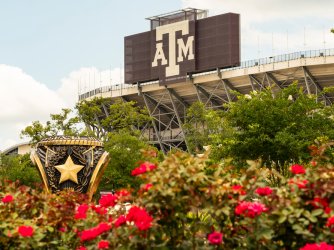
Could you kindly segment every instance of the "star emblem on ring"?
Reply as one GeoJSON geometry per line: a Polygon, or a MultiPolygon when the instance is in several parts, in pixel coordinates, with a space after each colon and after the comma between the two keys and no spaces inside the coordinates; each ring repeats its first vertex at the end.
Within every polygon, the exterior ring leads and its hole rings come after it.
{"type": "Polygon", "coordinates": [[[60,181],[59,179],[59,184],[67,180],[70,180],[78,184],[77,173],[85,166],[74,164],[74,163],[70,155],[69,155],[66,161],[63,165],[58,165],[54,167],[61,173],[60,181]]]}

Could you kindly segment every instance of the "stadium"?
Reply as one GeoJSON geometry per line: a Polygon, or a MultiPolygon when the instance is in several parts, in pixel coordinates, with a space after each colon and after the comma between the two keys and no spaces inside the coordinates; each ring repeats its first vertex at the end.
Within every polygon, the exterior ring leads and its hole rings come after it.
{"type": "MultiPolygon", "coordinates": [[[[125,84],[113,85],[96,88],[79,94],[79,101],[104,97],[104,102],[101,108],[105,116],[108,116],[108,105],[121,98],[124,102],[135,101],[140,107],[146,107],[153,121],[142,128],[142,134],[149,142],[165,152],[175,148],[187,149],[187,144],[182,126],[185,120],[186,109],[195,102],[200,101],[208,107],[216,109],[223,109],[224,103],[233,102],[236,98],[235,93],[247,94],[253,91],[260,91],[269,87],[273,92],[286,87],[297,80],[307,94],[319,94],[319,100],[331,105],[334,96],[323,92],[324,88],[333,86],[334,78],[334,49],[324,49],[308,51],[303,51],[247,61],[240,62],[240,23],[238,14],[229,13],[211,17],[207,17],[207,11],[190,8],[174,12],[148,18],[151,24],[151,31],[125,37],[124,41],[125,71],[125,84]]],[[[97,122],[103,117],[96,117],[97,122]]]]}

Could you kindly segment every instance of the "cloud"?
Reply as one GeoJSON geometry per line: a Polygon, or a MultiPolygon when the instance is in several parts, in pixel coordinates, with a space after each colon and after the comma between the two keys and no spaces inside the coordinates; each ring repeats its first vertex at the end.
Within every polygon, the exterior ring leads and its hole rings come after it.
{"type": "Polygon", "coordinates": [[[317,0],[293,0],[295,1],[287,0],[272,0],[268,1],[260,0],[240,0],[236,1],[228,0],[208,0],[204,1],[200,0],[182,0],[183,7],[189,7],[189,6],[197,8],[208,9],[213,14],[217,14],[231,12],[241,13],[246,21],[264,21],[277,19],[278,20],[284,20],[285,18],[294,19],[309,17],[319,17],[332,19],[333,17],[332,11],[334,7],[334,2],[331,0],[322,0],[321,3],[317,0]]]}
{"type": "Polygon", "coordinates": [[[99,70],[94,67],[89,67],[81,68],[70,73],[60,81],[60,87],[56,90],[51,90],[43,83],[38,82],[31,76],[18,67],[0,64],[0,91],[1,95],[0,102],[1,109],[0,114],[0,151],[28,139],[19,139],[20,131],[32,122],[37,120],[44,122],[50,119],[50,114],[60,113],[62,108],[73,108],[78,99],[78,95],[79,91],[91,90],[96,87],[119,83],[123,78],[122,69],[118,68],[111,70],[99,70]]]}
{"type": "Polygon", "coordinates": [[[3,149],[19,141],[19,132],[32,121],[37,120],[45,121],[50,113],[57,112],[61,106],[65,105],[64,101],[54,92],[46,87],[44,84],[40,83],[17,67],[0,64],[0,91],[1,95],[0,102],[1,109],[0,116],[0,132],[0,149],[3,149]]]}
{"type": "Polygon", "coordinates": [[[269,1],[257,0],[240,0],[236,1],[228,0],[182,0],[183,7],[192,7],[209,10],[210,15],[232,12],[239,13],[241,22],[241,48],[242,60],[255,59],[259,57],[266,57],[279,54],[289,53],[297,51],[330,48],[334,48],[334,35],[329,32],[331,27],[334,26],[334,18],[332,11],[334,8],[334,1],[326,0],[319,1],[315,0],[296,0],[292,1],[284,0],[273,0],[269,1]]]}

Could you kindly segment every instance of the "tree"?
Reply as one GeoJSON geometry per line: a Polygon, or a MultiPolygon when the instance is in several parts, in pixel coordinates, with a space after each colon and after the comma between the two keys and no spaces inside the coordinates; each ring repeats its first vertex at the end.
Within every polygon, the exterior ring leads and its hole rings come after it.
{"type": "Polygon", "coordinates": [[[151,159],[144,153],[147,151],[153,152],[153,156],[158,153],[156,149],[150,146],[144,141],[140,139],[138,135],[134,135],[133,133],[128,131],[123,130],[118,132],[112,132],[108,134],[108,139],[104,145],[106,151],[109,152],[110,160],[109,164],[105,171],[105,172],[101,181],[100,190],[115,190],[121,188],[125,188],[129,186],[133,188],[137,188],[141,182],[138,179],[131,176],[131,172],[140,162],[151,159]]]}
{"type": "Polygon", "coordinates": [[[33,187],[36,184],[41,183],[41,179],[37,170],[30,160],[29,154],[23,155],[10,155],[6,156],[4,155],[0,155],[0,180],[8,180],[14,182],[18,180],[20,184],[33,187]]]}
{"type": "Polygon", "coordinates": [[[183,126],[184,132],[185,130],[185,135],[189,152],[197,152],[202,151],[204,146],[209,144],[208,136],[208,132],[206,124],[207,122],[206,115],[207,111],[204,104],[200,102],[195,102],[187,109],[185,122],[183,126]]]}
{"type": "Polygon", "coordinates": [[[223,117],[229,125],[233,128],[234,132],[231,136],[227,137],[223,134],[216,136],[216,142],[213,148],[216,159],[227,157],[232,157],[238,160],[256,159],[261,158],[266,166],[270,166],[274,165],[280,167],[289,162],[296,162],[309,159],[308,148],[315,140],[324,141],[334,138],[334,122],[333,118],[334,110],[332,106],[327,106],[317,100],[317,96],[304,94],[302,89],[295,83],[287,88],[282,90],[274,95],[270,89],[260,92],[253,92],[249,95],[238,95],[238,101],[227,104],[228,111],[224,113],[223,117]]]}
{"type": "Polygon", "coordinates": [[[84,132],[78,128],[79,121],[80,121],[78,117],[70,117],[72,110],[70,109],[62,109],[62,112],[59,114],[50,114],[51,120],[46,122],[46,125],[44,125],[38,121],[34,121],[31,125],[27,126],[24,130],[21,131],[21,137],[26,137],[30,138],[30,144],[34,145],[44,138],[46,137],[59,135],[72,136],[77,136],[84,132]]]}
{"type": "Polygon", "coordinates": [[[150,121],[150,118],[147,110],[136,105],[136,103],[132,101],[130,102],[124,102],[120,99],[117,100],[112,104],[108,107],[104,103],[108,103],[107,99],[103,98],[95,98],[88,101],[87,100],[77,103],[76,108],[78,116],[81,121],[85,123],[88,133],[94,134],[98,138],[102,139],[102,138],[106,139],[107,133],[110,132],[118,132],[121,130],[134,131],[138,130],[146,123],[150,121]],[[107,115],[102,111],[104,108],[106,111],[107,115]]]}
{"type": "Polygon", "coordinates": [[[138,131],[145,124],[151,120],[148,113],[147,109],[144,109],[134,105],[137,104],[133,101],[128,102],[124,102],[119,99],[109,107],[109,114],[106,118],[102,120],[102,126],[109,131],[115,132],[126,129],[128,131],[138,131]]]}
{"type": "Polygon", "coordinates": [[[221,135],[225,138],[229,137],[232,129],[226,123],[226,119],[223,118],[223,113],[226,111],[220,110],[215,110],[206,108],[204,104],[200,102],[195,102],[187,109],[186,114],[186,121],[183,126],[188,145],[188,149],[191,153],[195,153],[202,152],[204,146],[220,143],[221,135]]]}
{"type": "Polygon", "coordinates": [[[70,117],[72,110],[70,109],[62,109],[62,112],[59,114],[52,114],[50,115],[52,122],[52,133],[55,134],[59,133],[59,130],[65,136],[74,136],[79,135],[81,131],[80,130],[77,125],[80,122],[79,117],[70,117]]]}
{"type": "Polygon", "coordinates": [[[80,120],[81,121],[85,124],[87,133],[100,139],[101,139],[106,135],[106,131],[104,127],[103,128],[100,122],[99,117],[103,116],[102,106],[105,99],[101,98],[94,98],[94,99],[87,101],[89,100],[84,100],[80,102],[77,103],[75,107],[78,116],[80,120]]]}
{"type": "Polygon", "coordinates": [[[51,130],[51,125],[49,121],[48,122],[47,121],[45,126],[38,121],[33,121],[31,125],[27,126],[25,129],[21,131],[21,138],[26,137],[30,138],[30,143],[34,145],[44,138],[50,136],[51,130]]]}

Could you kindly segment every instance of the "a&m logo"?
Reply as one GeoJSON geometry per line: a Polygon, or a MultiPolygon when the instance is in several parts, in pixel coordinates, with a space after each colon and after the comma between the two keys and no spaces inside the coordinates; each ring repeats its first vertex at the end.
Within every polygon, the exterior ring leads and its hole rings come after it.
{"type": "Polygon", "coordinates": [[[153,62],[152,63],[152,67],[157,67],[160,60],[160,65],[167,65],[165,75],[167,77],[179,75],[180,73],[179,63],[185,60],[194,60],[194,36],[189,36],[189,21],[187,20],[162,26],[156,27],[156,50],[153,62]],[[169,51],[168,52],[168,60],[167,60],[163,50],[163,44],[162,40],[164,34],[168,34],[169,51]],[[185,37],[186,43],[183,38],[176,39],[176,32],[181,31],[182,36],[185,37]],[[177,50],[177,54],[175,53],[177,50]]]}

